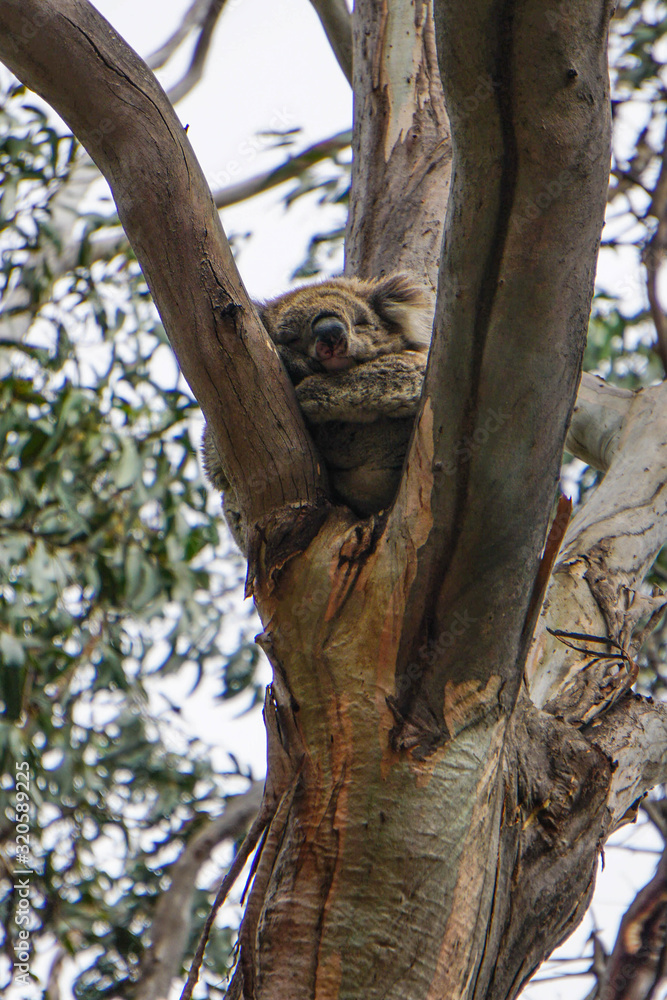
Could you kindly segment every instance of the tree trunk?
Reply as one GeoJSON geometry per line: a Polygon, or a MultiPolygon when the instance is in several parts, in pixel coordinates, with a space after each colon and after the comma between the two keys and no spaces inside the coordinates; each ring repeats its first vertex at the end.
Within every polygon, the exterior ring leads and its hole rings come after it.
{"type": "Polygon", "coordinates": [[[240,958],[228,996],[267,1000],[510,998],[582,915],[591,893],[600,846],[646,789],[666,776],[667,712],[627,693],[634,678],[633,646],[663,602],[637,594],[644,575],[665,537],[667,442],[661,386],[619,405],[622,415],[585,440],[588,451],[610,466],[603,486],[572,523],[540,617],[544,578],[566,527],[558,519],[543,554],[565,435],[578,384],[610,163],[606,42],[610,0],[503,5],[481,0],[437,2],[433,22],[429,3],[359,2],[354,16],[355,162],[346,270],[365,275],[405,265],[438,282],[435,334],[422,402],[396,503],[388,513],[362,521],[324,501],[324,479],[291,392],[241,286],[188,141],[155,79],[84,0],[0,0],[1,58],[68,120],[112,184],[124,224],[186,374],[206,414],[254,534],[249,579],[265,629],[261,641],[273,664],[267,791],[272,810],[240,934],[240,958]],[[442,257],[440,251],[443,198],[449,182],[448,135],[433,46],[435,31],[455,154],[442,257]],[[587,632],[592,651],[571,648],[574,633],[587,632]]]}

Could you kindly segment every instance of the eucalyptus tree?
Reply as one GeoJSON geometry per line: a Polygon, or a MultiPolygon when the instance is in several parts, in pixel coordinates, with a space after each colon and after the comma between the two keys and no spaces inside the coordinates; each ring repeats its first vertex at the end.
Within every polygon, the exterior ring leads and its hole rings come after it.
{"type": "MultiPolygon", "coordinates": [[[[259,640],[275,671],[265,706],[269,751],[265,794],[248,843],[258,846],[229,997],[506,998],[516,996],[537,965],[581,919],[593,888],[599,852],[609,834],[632,816],[639,799],[666,776],[667,714],[660,704],[630,692],[638,674],[637,651],[665,606],[643,584],[665,538],[665,389],[662,384],[635,394],[585,377],[578,392],[609,178],[611,117],[606,40],[613,7],[607,0],[500,7],[485,0],[359,3],[347,20],[340,5],[316,5],[346,66],[350,49],[355,111],[345,273],[369,276],[400,268],[412,270],[437,291],[432,348],[419,411],[398,494],[390,510],[363,521],[334,503],[290,386],[237,273],[210,191],[173,109],[149,69],[85,0],[0,0],[1,56],[10,68],[59,112],[109,181],[120,216],[182,369],[204,412],[250,528],[247,583],[265,627],[259,640]],[[567,426],[569,448],[606,475],[568,525],[568,504],[554,505],[567,426]]],[[[164,920],[145,954],[136,996],[161,997],[176,969],[164,920]]]]}

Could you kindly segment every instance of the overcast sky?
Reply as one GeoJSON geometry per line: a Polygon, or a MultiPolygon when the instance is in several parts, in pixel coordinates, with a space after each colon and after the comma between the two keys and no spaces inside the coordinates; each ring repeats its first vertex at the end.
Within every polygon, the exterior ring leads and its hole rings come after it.
{"type": "MultiPolygon", "coordinates": [[[[203,81],[176,108],[213,190],[249,177],[282,161],[286,152],[267,149],[268,140],[257,137],[259,132],[301,127],[295,150],[352,126],[352,93],[330,50],[316,14],[307,0],[229,0],[216,30],[203,81]]],[[[280,191],[275,190],[221,213],[227,234],[253,232],[252,238],[243,245],[237,261],[251,297],[264,298],[281,292],[288,286],[292,271],[301,261],[311,233],[341,219],[340,208],[317,209],[315,195],[300,201],[286,213],[281,202],[280,191]]],[[[172,33],[190,0],[99,0],[94,4],[142,57],[148,55],[172,33]]],[[[190,46],[167,74],[158,74],[164,86],[172,84],[187,61],[190,46]]]]}

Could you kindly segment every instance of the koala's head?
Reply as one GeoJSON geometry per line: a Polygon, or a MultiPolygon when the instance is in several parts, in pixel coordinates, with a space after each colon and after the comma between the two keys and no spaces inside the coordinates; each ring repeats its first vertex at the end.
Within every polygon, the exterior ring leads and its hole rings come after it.
{"type": "Polygon", "coordinates": [[[293,290],[259,307],[260,316],[271,338],[279,347],[281,355],[293,379],[315,371],[339,372],[382,355],[410,350],[427,351],[430,340],[433,305],[429,294],[411,275],[397,273],[378,279],[334,278],[293,290]],[[291,358],[302,359],[301,366],[289,363],[291,358]]]}

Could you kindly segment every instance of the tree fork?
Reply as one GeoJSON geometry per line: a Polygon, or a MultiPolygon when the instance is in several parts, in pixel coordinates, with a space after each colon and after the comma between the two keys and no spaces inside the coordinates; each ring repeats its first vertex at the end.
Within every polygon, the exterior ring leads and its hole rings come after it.
{"type": "MultiPolygon", "coordinates": [[[[240,935],[241,957],[230,994],[258,1000],[354,998],[497,1000],[515,996],[532,969],[580,918],[592,884],[599,845],[647,787],[665,777],[666,712],[626,694],[581,726],[529,701],[520,684],[523,668],[522,634],[578,375],[605,193],[608,141],[605,41],[608,3],[498,4],[477,0],[437,5],[440,57],[455,130],[456,165],[440,281],[440,305],[425,398],[396,506],[387,516],[359,522],[346,510],[335,509],[302,555],[274,563],[275,548],[259,553],[256,596],[275,673],[268,797],[276,803],[240,935]],[[534,918],[538,887],[543,895],[538,922],[534,918]]],[[[0,0],[3,58],[62,113],[106,171],[166,324],[255,518],[317,502],[322,487],[317,462],[273,353],[234,281],[221,229],[183,131],[154,81],[93,8],[79,0],[0,0]]],[[[369,261],[357,216],[351,223],[349,252],[361,270],[417,261],[430,274],[433,244],[411,257],[390,248],[400,230],[379,220],[369,261]]],[[[378,36],[385,73],[409,64],[411,53],[382,50],[402,42],[395,18],[406,10],[386,0],[380,12],[389,19],[378,36]]],[[[382,188],[394,192],[408,146],[393,104],[382,188]]],[[[444,175],[412,202],[415,226],[403,229],[406,245],[436,213],[447,164],[429,149],[444,175]]],[[[358,68],[366,7],[359,3],[354,72],[362,103],[381,81],[358,68]]],[[[369,146],[355,139],[357,187],[365,155],[378,152],[381,129],[369,146]]],[[[415,4],[405,46],[413,48],[426,6],[415,4]]]]}
{"type": "MultiPolygon", "coordinates": [[[[522,703],[508,734],[523,667],[522,631],[554,494],[565,433],[580,373],[609,168],[609,117],[606,42],[609,3],[569,5],[567,16],[536,3],[499,9],[488,3],[438,5],[441,67],[454,124],[455,165],[440,283],[440,302],[425,399],[399,496],[384,531],[341,522],[333,535],[323,531],[308,551],[308,565],[286,570],[280,608],[270,617],[274,655],[282,665],[304,757],[255,936],[251,997],[470,997],[514,995],[531,970],[579,916],[593,878],[611,769],[606,757],[548,715],[526,730],[537,710],[522,703]],[[553,914],[519,960],[519,930],[525,934],[526,910],[511,909],[511,876],[553,823],[565,842],[588,816],[591,831],[572,855],[582,876],[558,904],[550,883],[553,914]],[[550,813],[544,788],[521,777],[535,740],[548,764],[549,784],[568,788],[550,813]],[[473,436],[491,412],[499,424],[462,460],[452,462],[462,439],[473,436]],[[490,97],[466,115],[456,111],[481,79],[490,97]],[[287,632],[306,601],[309,619],[296,635],[287,632]],[[541,823],[521,837],[534,812],[541,823]]],[[[566,856],[558,863],[572,875],[566,856]]]]}

